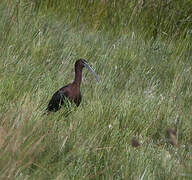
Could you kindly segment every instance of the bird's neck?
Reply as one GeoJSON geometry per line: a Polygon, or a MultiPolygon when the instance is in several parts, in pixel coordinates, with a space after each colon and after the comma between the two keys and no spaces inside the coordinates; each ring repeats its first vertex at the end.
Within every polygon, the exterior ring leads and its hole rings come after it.
{"type": "Polygon", "coordinates": [[[75,84],[79,86],[81,85],[82,77],[82,69],[75,69],[75,78],[73,82],[75,84]]]}

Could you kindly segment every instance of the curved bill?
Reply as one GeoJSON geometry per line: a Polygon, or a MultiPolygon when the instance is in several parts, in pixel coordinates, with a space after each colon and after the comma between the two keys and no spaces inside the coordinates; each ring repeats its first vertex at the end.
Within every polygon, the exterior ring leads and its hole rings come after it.
{"type": "Polygon", "coordinates": [[[99,80],[99,78],[95,71],[84,61],[83,63],[86,68],[94,74],[98,82],[99,80]]]}

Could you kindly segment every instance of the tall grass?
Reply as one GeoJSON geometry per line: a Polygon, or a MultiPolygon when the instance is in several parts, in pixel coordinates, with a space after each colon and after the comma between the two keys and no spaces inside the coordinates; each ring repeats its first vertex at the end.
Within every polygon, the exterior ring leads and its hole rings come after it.
{"type": "MultiPolygon", "coordinates": [[[[49,13],[37,12],[28,1],[20,1],[16,2],[6,2],[0,4],[0,117],[0,146],[0,179],[132,179],[191,179],[192,173],[191,137],[192,115],[191,109],[192,103],[192,97],[191,46],[189,37],[175,41],[171,38],[167,41],[163,41],[160,36],[151,40],[144,40],[142,35],[133,29],[115,36],[113,30],[96,31],[84,29],[79,26],[75,26],[76,18],[69,23],[67,15],[63,15],[62,19],[54,15],[54,11],[49,13]],[[84,70],[82,88],[83,100],[78,108],[73,107],[70,114],[66,117],[64,108],[59,111],[48,116],[43,115],[47,104],[51,96],[57,89],[71,81],[74,77],[74,61],[81,57],[85,58],[100,76],[102,82],[98,83],[91,74],[84,70]],[[165,134],[167,128],[177,128],[176,138],[179,147],[172,146],[165,134]],[[131,147],[131,140],[134,136],[140,140],[141,146],[137,148],[131,147]]],[[[149,32],[150,26],[145,32],[149,32]]]]}
{"type": "Polygon", "coordinates": [[[42,11],[48,11],[52,10],[56,14],[67,17],[75,22],[75,25],[81,25],[81,26],[98,30],[112,30],[114,34],[125,33],[131,29],[137,29],[144,37],[149,38],[157,38],[159,35],[167,39],[171,37],[179,38],[181,36],[183,37],[190,36],[191,38],[192,18],[191,14],[192,10],[192,1],[188,0],[183,1],[177,0],[168,0],[170,1],[162,0],[147,0],[149,1],[140,0],[136,1],[132,0],[100,0],[96,1],[90,0],[76,0],[72,1],[68,0],[40,0],[35,2],[35,9],[42,11]]]}

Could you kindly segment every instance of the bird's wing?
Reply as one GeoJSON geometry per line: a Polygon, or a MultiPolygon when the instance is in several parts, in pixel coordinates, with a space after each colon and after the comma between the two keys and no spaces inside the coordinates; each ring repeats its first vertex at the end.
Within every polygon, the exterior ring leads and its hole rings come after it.
{"type": "Polygon", "coordinates": [[[47,109],[49,111],[56,111],[60,109],[62,104],[63,104],[65,98],[67,98],[67,88],[68,90],[67,86],[65,86],[63,87],[54,93],[50,101],[49,102],[47,109]]]}

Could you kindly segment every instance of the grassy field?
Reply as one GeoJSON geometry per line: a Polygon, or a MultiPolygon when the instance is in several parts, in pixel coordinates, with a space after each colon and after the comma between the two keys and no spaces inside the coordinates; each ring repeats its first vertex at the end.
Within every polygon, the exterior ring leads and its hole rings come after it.
{"type": "Polygon", "coordinates": [[[59,17],[52,12],[36,12],[27,2],[19,5],[0,3],[0,134],[0,179],[14,179],[18,180],[35,179],[49,180],[79,179],[192,179],[192,63],[191,36],[164,39],[164,37],[146,38],[136,29],[127,30],[115,35],[113,30],[107,29],[102,30],[75,26],[75,21],[65,20],[65,16],[59,17]],[[65,108],[48,116],[43,115],[49,100],[54,92],[64,85],[72,81],[74,77],[74,62],[79,58],[85,58],[97,73],[101,80],[98,84],[93,75],[84,68],[83,75],[83,80],[81,89],[83,97],[81,104],[78,108],[72,107],[71,112],[67,117],[65,108]],[[133,147],[132,139],[137,139],[140,143],[140,147],[133,147]],[[167,132],[169,128],[176,129],[176,134],[167,132]]]}

